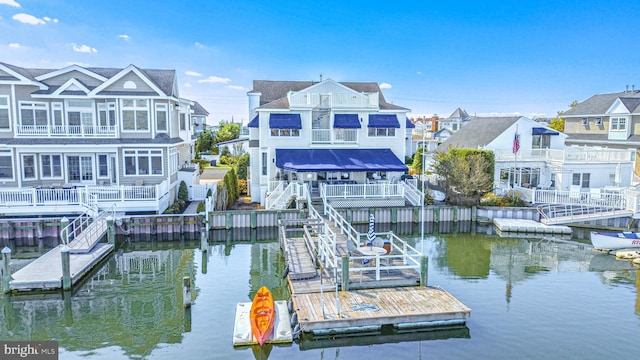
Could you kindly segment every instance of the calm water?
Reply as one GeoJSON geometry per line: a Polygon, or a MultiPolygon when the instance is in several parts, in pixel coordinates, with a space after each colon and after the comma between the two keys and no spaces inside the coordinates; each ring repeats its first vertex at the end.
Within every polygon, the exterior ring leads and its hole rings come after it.
{"type": "Polygon", "coordinates": [[[200,244],[161,243],[156,246],[141,244],[120,250],[89,280],[70,297],[61,295],[4,297],[0,305],[0,340],[59,340],[61,347],[61,359],[256,359],[338,359],[499,359],[625,359],[637,357],[637,343],[640,338],[640,272],[628,262],[616,261],[614,257],[597,253],[578,242],[557,243],[535,239],[516,239],[476,234],[427,236],[422,243],[419,237],[406,237],[429,256],[429,285],[440,285],[472,309],[471,317],[463,329],[325,340],[304,340],[290,345],[259,348],[234,348],[231,343],[236,303],[249,301],[259,286],[268,285],[279,300],[288,296],[282,276],[283,262],[276,241],[211,245],[207,257],[196,247],[200,244]],[[183,310],[181,280],[187,274],[194,280],[196,298],[190,311],[183,310]]]}

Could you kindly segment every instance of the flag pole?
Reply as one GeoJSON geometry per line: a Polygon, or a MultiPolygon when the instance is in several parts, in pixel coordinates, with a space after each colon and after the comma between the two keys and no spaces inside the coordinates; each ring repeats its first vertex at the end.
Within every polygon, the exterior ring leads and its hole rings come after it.
{"type": "Polygon", "coordinates": [[[518,129],[518,125],[516,122],[516,128],[514,138],[513,148],[514,158],[514,179],[513,184],[514,184],[512,192],[512,201],[516,200],[515,199],[515,186],[518,179],[517,175],[518,171],[517,166],[517,155],[519,150],[520,144],[519,146],[518,129]]]}

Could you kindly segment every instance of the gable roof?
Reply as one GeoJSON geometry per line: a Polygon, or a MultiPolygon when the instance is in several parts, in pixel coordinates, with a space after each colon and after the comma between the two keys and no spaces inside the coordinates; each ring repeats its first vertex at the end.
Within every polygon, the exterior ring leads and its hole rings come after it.
{"type": "Polygon", "coordinates": [[[462,119],[470,117],[469,116],[467,112],[458,107],[449,117],[449,119],[454,118],[458,118],[462,119]]]}
{"type": "Polygon", "coordinates": [[[435,149],[435,151],[447,151],[448,147],[470,148],[474,149],[488,145],[492,141],[517,121],[523,117],[519,116],[499,117],[477,117],[473,116],[468,124],[461,128],[435,149]]]}
{"type": "Polygon", "coordinates": [[[208,116],[209,114],[209,112],[196,101],[194,101],[193,104],[193,114],[191,115],[202,116],[208,116]]]}
{"type": "Polygon", "coordinates": [[[563,116],[569,117],[574,116],[599,115],[605,114],[609,109],[615,100],[619,98],[640,98],[640,92],[620,92],[618,93],[600,94],[594,95],[563,113],[563,116]]]}
{"type": "MultiPolygon", "coordinates": [[[[285,81],[263,80],[253,80],[253,89],[247,93],[260,93],[260,107],[265,108],[279,108],[277,109],[289,108],[289,103],[287,97],[288,91],[300,91],[320,83],[315,81],[285,81]],[[275,101],[279,101],[277,103],[269,104],[275,101]]],[[[379,97],[379,105],[380,109],[389,110],[409,110],[403,107],[388,103],[387,102],[377,82],[336,82],[357,92],[377,92],[379,97]]]]}
{"type": "Polygon", "coordinates": [[[629,111],[630,113],[634,113],[638,112],[640,104],[640,97],[628,98],[630,97],[621,97],[620,100],[629,111]]]}

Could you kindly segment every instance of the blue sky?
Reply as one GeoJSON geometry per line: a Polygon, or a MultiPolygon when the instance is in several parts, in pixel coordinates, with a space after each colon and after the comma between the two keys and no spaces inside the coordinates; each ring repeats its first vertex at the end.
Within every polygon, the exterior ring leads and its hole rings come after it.
{"type": "Polygon", "coordinates": [[[447,117],[459,106],[471,114],[519,114],[527,116],[552,116],[575,100],[582,101],[594,94],[622,91],[626,85],[640,87],[638,72],[640,49],[637,45],[637,24],[640,17],[640,1],[546,1],[343,1],[243,1],[239,0],[179,1],[124,1],[0,0],[0,61],[24,67],[59,68],[75,63],[85,66],[122,67],[132,64],[144,68],[176,69],[182,96],[198,101],[210,112],[209,123],[217,123],[220,119],[248,121],[246,92],[252,89],[252,80],[319,80],[320,76],[340,81],[375,81],[381,84],[387,101],[412,109],[410,116],[436,114],[447,117]]]}

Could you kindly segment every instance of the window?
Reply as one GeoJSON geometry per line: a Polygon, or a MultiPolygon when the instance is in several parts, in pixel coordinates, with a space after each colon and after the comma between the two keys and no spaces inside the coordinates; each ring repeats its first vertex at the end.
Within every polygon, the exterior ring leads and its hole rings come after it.
{"type": "Polygon", "coordinates": [[[279,136],[277,137],[286,136],[300,136],[300,129],[282,129],[272,128],[271,131],[271,136],[279,136]]]}
{"type": "Polygon", "coordinates": [[[588,125],[588,118],[585,117],[581,119],[582,126],[583,125],[585,126],[588,125]]]}
{"type": "Polygon", "coordinates": [[[622,117],[620,118],[611,118],[610,125],[610,130],[613,131],[626,131],[626,123],[627,119],[622,117]]]}
{"type": "Polygon", "coordinates": [[[178,171],[179,165],[179,158],[178,153],[176,148],[171,148],[169,154],[169,159],[170,173],[172,174],[178,171]]]}
{"type": "Polygon", "coordinates": [[[180,130],[186,130],[186,124],[185,115],[184,113],[180,113],[179,116],[180,126],[180,130]]]}
{"type": "Polygon", "coordinates": [[[36,178],[36,174],[35,155],[24,155],[22,156],[23,178],[26,179],[34,179],[36,178]]]}
{"type": "Polygon", "coordinates": [[[168,119],[167,104],[155,104],[156,118],[156,130],[159,132],[167,132],[168,130],[168,119]]]}
{"type": "Polygon", "coordinates": [[[92,182],[94,178],[93,160],[91,156],[68,156],[67,159],[68,179],[72,182],[92,182]]]}
{"type": "Polygon", "coordinates": [[[590,186],[590,173],[574,173],[573,176],[572,181],[572,185],[579,185],[583,188],[589,188],[590,186]]]}
{"type": "Polygon", "coordinates": [[[262,154],[262,175],[265,176],[267,175],[267,154],[268,153],[264,152],[262,154]]]}
{"type": "Polygon", "coordinates": [[[597,126],[601,126],[602,124],[602,117],[598,117],[595,119],[595,123],[597,126]]]}
{"type": "Polygon", "coordinates": [[[122,99],[122,116],[123,130],[132,131],[145,131],[149,129],[148,114],[148,102],[144,99],[122,99]]]}
{"type": "Polygon", "coordinates": [[[52,110],[52,125],[55,127],[60,127],[64,125],[63,122],[63,103],[53,103],[51,104],[52,110]]]}
{"type": "Polygon", "coordinates": [[[9,129],[10,127],[10,117],[9,100],[8,96],[0,96],[0,130],[5,129],[9,129]]]}
{"type": "Polygon", "coordinates": [[[108,178],[109,175],[108,170],[108,156],[105,154],[101,154],[99,155],[98,156],[98,177],[107,178],[108,178]]]}
{"type": "Polygon", "coordinates": [[[124,150],[125,171],[125,175],[162,175],[162,150],[124,150]]]}
{"type": "Polygon", "coordinates": [[[62,176],[61,155],[41,155],[41,178],[61,178],[62,176]]]}
{"type": "Polygon", "coordinates": [[[395,128],[368,128],[368,136],[373,137],[391,137],[395,136],[395,128]]]}
{"type": "Polygon", "coordinates": [[[48,107],[46,103],[30,103],[20,102],[20,115],[21,125],[30,127],[41,126],[46,126],[48,123],[48,107]]]}
{"type": "Polygon", "coordinates": [[[13,173],[12,158],[11,153],[8,149],[7,151],[0,151],[0,179],[6,180],[7,179],[12,180],[14,176],[13,177],[13,173]]]}
{"type": "Polygon", "coordinates": [[[93,131],[94,123],[94,108],[93,101],[89,100],[71,100],[66,103],[66,109],[68,122],[70,132],[74,133],[91,132],[93,131]]]}
{"type": "Polygon", "coordinates": [[[115,103],[112,102],[108,103],[98,103],[98,118],[100,127],[111,127],[115,126],[116,120],[116,112],[115,107],[116,109],[115,103]]]}
{"type": "Polygon", "coordinates": [[[532,138],[532,149],[546,149],[550,148],[550,146],[551,136],[549,135],[543,134],[541,135],[533,135],[532,138]]]}

